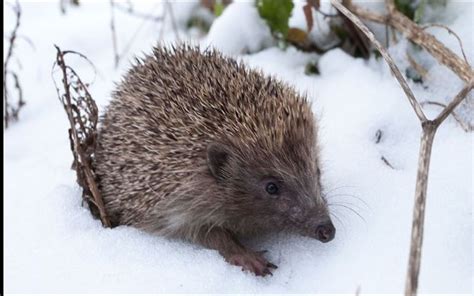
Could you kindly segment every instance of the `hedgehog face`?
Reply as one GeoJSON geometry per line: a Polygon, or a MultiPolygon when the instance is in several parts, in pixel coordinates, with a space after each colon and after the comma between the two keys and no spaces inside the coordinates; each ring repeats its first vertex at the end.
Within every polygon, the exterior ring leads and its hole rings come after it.
{"type": "Polygon", "coordinates": [[[219,144],[212,144],[208,146],[207,156],[208,166],[223,196],[226,197],[225,206],[230,225],[235,227],[241,232],[251,232],[249,230],[273,231],[290,230],[315,238],[323,242],[327,242],[333,239],[335,234],[335,229],[329,217],[326,201],[321,197],[320,172],[315,159],[311,164],[301,164],[301,159],[297,159],[299,153],[293,153],[295,159],[287,159],[283,160],[275,153],[256,155],[251,155],[237,151],[230,146],[219,144]],[[299,161],[301,165],[293,165],[299,161]]]}

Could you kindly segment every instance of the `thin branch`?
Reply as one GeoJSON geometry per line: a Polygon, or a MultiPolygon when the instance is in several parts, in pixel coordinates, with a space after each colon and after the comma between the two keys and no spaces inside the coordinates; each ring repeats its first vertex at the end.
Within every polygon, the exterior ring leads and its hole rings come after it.
{"type": "Polygon", "coordinates": [[[415,199],[413,213],[408,269],[405,288],[405,296],[411,296],[416,295],[418,286],[418,281],[420,269],[422,245],[423,241],[424,228],[425,208],[427,195],[428,177],[433,143],[437,127],[432,121],[427,121],[422,123],[422,135],[420,143],[417,176],[416,180],[415,199]]]}
{"type": "Polygon", "coordinates": [[[4,122],[5,128],[8,128],[9,124],[12,120],[17,120],[20,109],[25,105],[22,95],[23,94],[21,86],[17,74],[10,70],[9,69],[9,63],[12,58],[15,45],[15,41],[17,40],[17,33],[20,26],[21,12],[21,7],[18,1],[16,1],[14,6],[12,7],[15,13],[16,21],[12,32],[9,38],[9,44],[6,56],[4,63],[3,82],[4,108],[4,122]],[[9,74],[12,75],[15,80],[15,87],[18,92],[18,101],[16,106],[11,105],[9,92],[8,87],[8,80],[9,74]]]}
{"type": "MultiPolygon", "coordinates": [[[[388,11],[387,15],[378,14],[360,7],[354,4],[350,1],[345,0],[344,2],[349,10],[361,18],[370,21],[389,25],[406,36],[409,40],[425,49],[428,52],[440,63],[446,66],[450,69],[460,78],[466,82],[469,82],[474,76],[474,71],[468,63],[458,56],[433,36],[425,31],[410,19],[397,10],[396,10],[392,0],[386,0],[388,11]]],[[[335,1],[331,1],[333,4],[335,1]]]]}
{"type": "Polygon", "coordinates": [[[456,96],[446,107],[436,118],[435,121],[434,119],[435,124],[439,126],[448,116],[466,97],[469,92],[473,89],[474,85],[474,79],[473,79],[467,84],[466,84],[456,96]]]}
{"type": "Polygon", "coordinates": [[[174,16],[172,4],[167,0],[166,0],[166,4],[168,7],[168,9],[170,14],[170,18],[173,30],[175,34],[177,40],[180,41],[180,38],[178,30],[176,21],[174,16]]]}
{"type": "Polygon", "coordinates": [[[166,23],[167,15],[167,6],[165,6],[163,10],[163,16],[161,25],[158,36],[158,40],[162,40],[164,35],[164,31],[166,23]]]}
{"type": "Polygon", "coordinates": [[[117,41],[117,37],[115,23],[115,10],[114,8],[115,4],[114,0],[110,0],[110,10],[111,12],[110,25],[112,37],[112,41],[114,56],[114,60],[115,68],[117,68],[120,60],[120,57],[118,52],[117,41]]]}
{"type": "Polygon", "coordinates": [[[338,14],[334,14],[323,12],[323,11],[319,9],[315,9],[316,11],[317,12],[323,16],[325,18],[323,19],[330,18],[334,18],[339,16],[338,14]]]}
{"type": "MultiPolygon", "coordinates": [[[[114,10],[118,7],[114,0],[110,0],[111,14],[111,21],[110,26],[111,28],[113,45],[115,66],[117,68],[121,60],[126,54],[128,52],[146,23],[151,20],[149,18],[143,18],[143,20],[130,39],[124,47],[120,53],[117,44],[117,36],[115,22],[115,15],[114,10]]],[[[166,5],[162,16],[157,17],[153,20],[159,20],[164,21],[164,17],[166,12],[166,5]]],[[[151,12],[152,14],[154,12],[160,3],[158,1],[152,9],[151,12]]]]}
{"type": "MultiPolygon", "coordinates": [[[[432,36],[427,34],[415,24],[406,22],[400,14],[395,8],[393,0],[386,0],[386,4],[389,12],[389,18],[386,22],[391,22],[393,26],[394,19],[398,18],[399,24],[404,23],[407,28],[400,30],[406,34],[412,41],[417,40],[424,45],[423,47],[435,56],[439,62],[448,66],[460,77],[468,82],[464,87],[439,115],[435,120],[427,120],[423,113],[420,105],[409,88],[405,80],[395,64],[385,49],[375,38],[372,32],[352,13],[336,0],[331,0],[331,3],[342,13],[347,17],[360,29],[364,32],[380,52],[392,70],[396,78],[402,86],[409,101],[421,122],[422,128],[422,134],[420,146],[416,184],[415,197],[415,203],[413,214],[410,249],[408,267],[405,290],[405,295],[416,295],[418,286],[418,281],[420,269],[424,227],[425,209],[427,194],[428,178],[433,142],[438,127],[446,118],[462,101],[472,89],[474,85],[474,80],[471,67],[461,59],[448,50],[438,41],[432,36]],[[421,38],[420,34],[426,34],[421,38]]],[[[350,4],[350,0],[345,1],[350,4]]]]}
{"type": "Polygon", "coordinates": [[[470,66],[470,64],[465,53],[464,48],[462,41],[457,33],[456,33],[448,27],[444,25],[438,24],[427,24],[421,27],[423,28],[421,29],[425,30],[428,28],[435,27],[442,28],[446,30],[457,39],[458,42],[461,50],[461,52],[466,63],[470,66]]]}
{"type": "Polygon", "coordinates": [[[13,76],[15,84],[15,87],[18,93],[18,100],[17,107],[11,109],[11,118],[15,120],[18,120],[19,116],[19,113],[21,109],[26,103],[23,99],[23,92],[18,75],[14,72],[8,72],[8,74],[10,74],[13,76]]]}
{"type": "Polygon", "coordinates": [[[372,32],[361,22],[357,16],[356,16],[339,2],[336,0],[331,0],[332,5],[337,9],[355,24],[367,37],[379,51],[386,61],[397,80],[400,84],[406,95],[415,112],[421,122],[428,121],[422,109],[408,85],[408,84],[393,60],[381,43],[377,40],[372,32]]]}
{"type": "Polygon", "coordinates": [[[386,8],[390,16],[392,14],[396,11],[396,6],[394,0],[385,0],[385,2],[386,8]]]}
{"type": "Polygon", "coordinates": [[[352,12],[361,18],[366,20],[378,23],[388,23],[387,19],[389,18],[387,16],[378,14],[373,12],[369,10],[355,5],[350,2],[352,1],[346,1],[351,3],[346,6],[352,11],[352,12]]]}
{"type": "MultiPolygon", "coordinates": [[[[66,54],[79,54],[74,51],[62,51],[59,47],[55,46],[57,51],[56,60],[53,65],[52,75],[57,66],[61,69],[63,91],[60,91],[55,79],[53,79],[59,99],[63,105],[67,115],[70,125],[69,134],[71,150],[74,158],[73,167],[76,171],[78,184],[83,188],[83,199],[89,203],[92,214],[99,216],[104,227],[112,227],[106,212],[103,200],[96,181],[96,177],[92,165],[96,147],[98,112],[97,106],[87,88],[87,84],[83,83],[74,69],[67,65],[64,58],[66,54]]],[[[79,55],[89,61],[84,55],[79,55]]]]}
{"type": "Polygon", "coordinates": [[[157,15],[149,14],[137,11],[133,8],[133,6],[126,7],[122,5],[119,3],[115,3],[114,7],[119,10],[132,16],[152,21],[158,22],[163,20],[163,16],[162,15],[158,16],[157,15]]]}
{"type": "Polygon", "coordinates": [[[406,54],[407,59],[410,64],[421,76],[421,77],[425,78],[428,73],[428,71],[422,66],[417,62],[416,61],[407,51],[406,54]]]}
{"type": "MultiPolygon", "coordinates": [[[[472,125],[468,122],[467,123],[462,120],[457,114],[454,110],[453,111],[451,114],[455,120],[461,127],[465,132],[470,132],[474,131],[474,126],[472,125]]],[[[422,106],[427,105],[432,105],[436,106],[444,108],[443,109],[447,107],[445,104],[439,102],[433,101],[424,101],[420,103],[422,106]]]]}

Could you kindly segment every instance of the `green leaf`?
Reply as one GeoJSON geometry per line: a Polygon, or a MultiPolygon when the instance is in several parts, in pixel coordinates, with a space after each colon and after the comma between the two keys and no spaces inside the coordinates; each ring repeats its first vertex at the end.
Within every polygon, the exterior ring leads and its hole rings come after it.
{"type": "Polygon", "coordinates": [[[258,11],[260,16],[264,19],[269,26],[271,30],[274,34],[280,34],[280,37],[286,38],[288,32],[289,26],[289,19],[291,15],[291,12],[294,6],[292,0],[257,0],[256,2],[258,11]]]}
{"type": "Polygon", "coordinates": [[[319,65],[315,62],[309,62],[305,67],[305,74],[309,76],[310,75],[318,75],[320,74],[318,66],[319,65]]]}
{"type": "Polygon", "coordinates": [[[214,5],[214,8],[213,8],[215,16],[218,17],[221,15],[224,10],[225,7],[222,1],[216,1],[214,5]]]}
{"type": "Polygon", "coordinates": [[[416,1],[406,0],[395,0],[395,5],[397,9],[409,18],[414,21],[418,23],[421,21],[425,13],[426,6],[437,7],[446,6],[448,0],[420,0],[416,1]]]}
{"type": "Polygon", "coordinates": [[[447,0],[428,0],[428,2],[431,6],[436,7],[441,7],[441,6],[445,7],[447,4],[447,0]]]}
{"type": "Polygon", "coordinates": [[[332,26],[331,29],[341,41],[345,41],[347,39],[348,35],[348,34],[345,29],[341,26],[332,26]]]}
{"type": "MultiPolygon", "coordinates": [[[[416,6],[415,8],[413,5],[413,1],[409,0],[395,0],[395,6],[399,11],[412,20],[414,19],[415,11],[416,6]]],[[[422,1],[424,0],[420,0],[422,1]]]]}
{"type": "Polygon", "coordinates": [[[415,10],[414,16],[413,20],[417,23],[419,23],[423,17],[425,10],[427,2],[427,0],[420,0],[420,1],[417,8],[415,10]]]}

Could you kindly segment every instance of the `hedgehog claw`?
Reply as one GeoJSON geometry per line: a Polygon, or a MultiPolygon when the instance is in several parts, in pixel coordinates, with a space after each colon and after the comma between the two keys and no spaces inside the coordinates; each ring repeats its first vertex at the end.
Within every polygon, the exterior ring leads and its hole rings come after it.
{"type": "Polygon", "coordinates": [[[267,267],[275,269],[279,268],[278,267],[278,266],[270,262],[268,262],[267,265],[267,267]]]}
{"type": "Polygon", "coordinates": [[[265,268],[264,271],[265,275],[269,275],[273,276],[272,272],[268,269],[270,268],[265,268]]]}
{"type": "Polygon", "coordinates": [[[273,275],[270,269],[272,268],[274,269],[278,267],[272,263],[268,261],[263,257],[261,252],[243,252],[245,253],[231,255],[227,258],[228,262],[232,264],[232,265],[241,266],[243,271],[249,271],[253,273],[258,276],[273,275]]]}

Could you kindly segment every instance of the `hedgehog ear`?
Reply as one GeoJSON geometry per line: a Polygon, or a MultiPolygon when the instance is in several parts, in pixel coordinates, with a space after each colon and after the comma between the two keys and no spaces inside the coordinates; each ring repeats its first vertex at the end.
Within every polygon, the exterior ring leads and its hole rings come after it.
{"type": "Polygon", "coordinates": [[[212,175],[218,180],[223,180],[226,178],[225,165],[228,163],[230,155],[230,151],[227,146],[219,143],[210,143],[207,148],[207,158],[208,166],[210,170],[212,175]]]}

